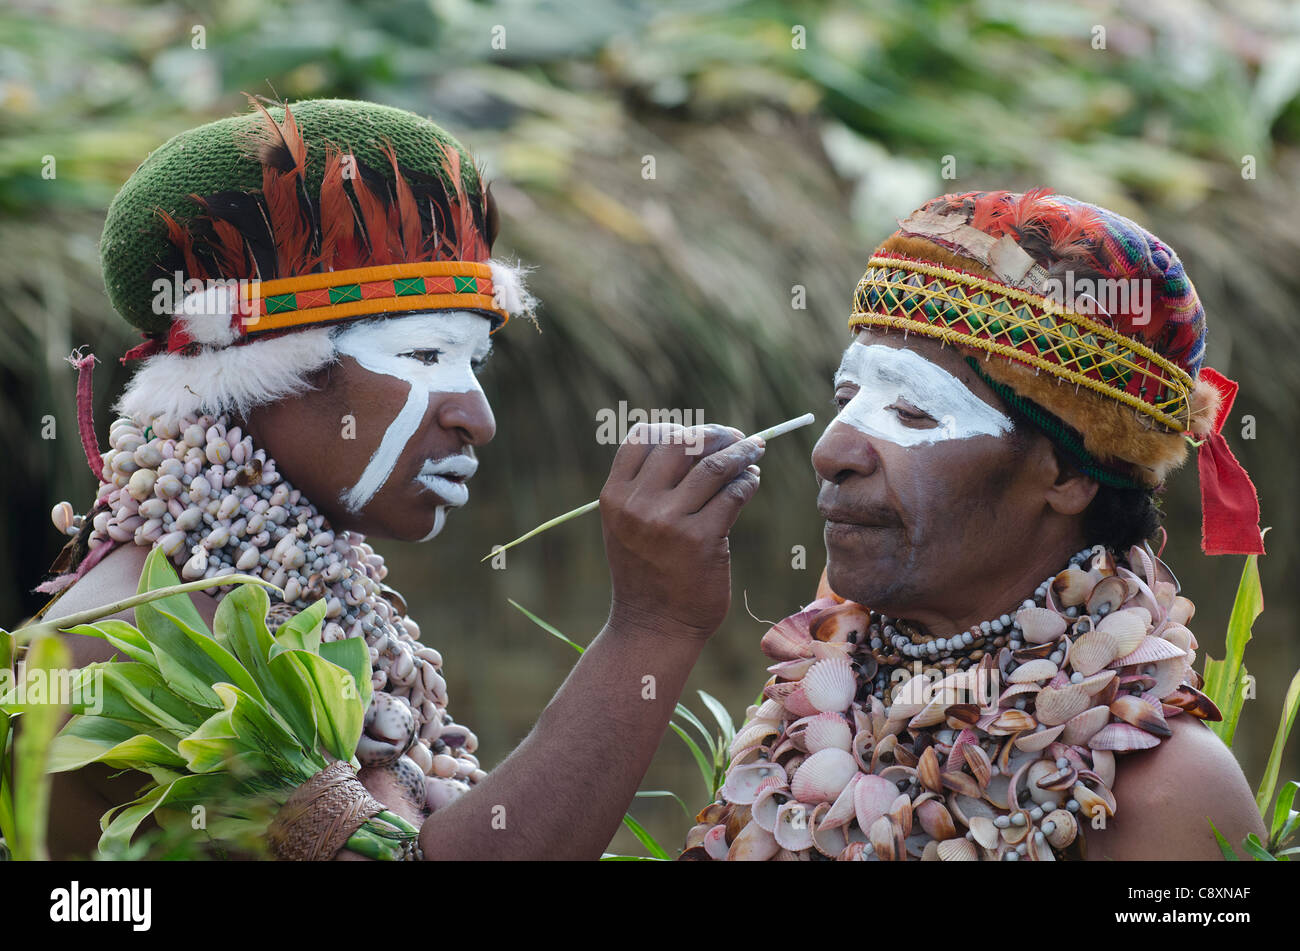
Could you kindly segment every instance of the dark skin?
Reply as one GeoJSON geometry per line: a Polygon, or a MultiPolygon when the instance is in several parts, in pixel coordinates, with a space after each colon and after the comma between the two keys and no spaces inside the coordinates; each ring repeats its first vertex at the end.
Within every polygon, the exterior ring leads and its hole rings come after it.
{"type": "MultiPolygon", "coordinates": [[[[1041,581],[1089,543],[1083,532],[1083,514],[1098,489],[1094,481],[1062,466],[1049,440],[1038,433],[996,436],[982,435],[905,447],[866,434],[843,422],[832,422],[814,448],[812,459],[819,484],[818,506],[826,520],[827,580],[835,593],[891,616],[905,617],[940,635],[958,632],[985,619],[1013,612],[1041,581]]],[[[1251,831],[1263,837],[1265,830],[1249,786],[1233,755],[1214,733],[1185,714],[1170,719],[1173,735],[1153,750],[1117,756],[1115,791],[1118,812],[1106,828],[1087,831],[1088,859],[1222,859],[1206,816],[1231,843],[1240,843],[1251,831]]],[[[914,351],[961,381],[979,399],[1002,411],[1000,399],[970,370],[961,353],[928,337],[862,330],[852,345],[880,344],[914,351]]],[[[929,430],[940,425],[903,405],[896,410],[905,427],[929,430]]],[[[842,407],[858,390],[848,383],[834,394],[842,407]]]]}
{"type": "MultiPolygon", "coordinates": [[[[667,726],[687,677],[704,646],[725,617],[730,603],[729,529],[757,489],[763,444],[724,426],[702,426],[683,434],[679,426],[640,426],[618,451],[599,501],[613,592],[608,620],[522,744],[468,793],[423,821],[420,840],[426,859],[532,858],[596,859],[614,835],[667,726]]],[[[280,472],[327,515],[334,527],[354,529],[372,537],[418,539],[428,535],[440,500],[427,490],[412,489],[411,479],[426,459],[471,453],[494,436],[495,422],[481,390],[431,393],[422,422],[405,446],[386,482],[360,512],[347,512],[336,500],[355,483],[410,391],[409,384],[344,358],[313,379],[316,389],[255,409],[242,424],[276,461],[280,472]],[[355,439],[341,438],[341,416],[356,416],[355,439]]],[[[50,846],[55,856],[83,856],[95,847],[98,815],[133,796],[138,777],[108,781],[107,770],[82,770],[56,778],[50,846]]],[[[51,608],[52,619],[133,594],[146,550],[129,545],[114,550],[51,608]]],[[[361,777],[376,798],[418,822],[417,804],[405,800],[384,772],[361,777]]],[[[99,639],[67,635],[79,665],[112,656],[99,639]]],[[[199,594],[195,603],[210,625],[217,601],[199,594]]],[[[485,350],[489,325],[485,317],[476,331],[485,350]]]]}

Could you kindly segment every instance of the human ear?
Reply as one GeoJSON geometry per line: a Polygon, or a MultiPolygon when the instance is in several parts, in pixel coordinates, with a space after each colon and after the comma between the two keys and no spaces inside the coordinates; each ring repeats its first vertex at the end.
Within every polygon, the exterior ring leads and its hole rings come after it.
{"type": "Polygon", "coordinates": [[[1068,516],[1079,515],[1087,509],[1099,489],[1099,484],[1093,479],[1081,473],[1070,463],[1062,459],[1057,449],[1044,439],[1044,445],[1047,451],[1047,471],[1051,478],[1044,495],[1046,503],[1058,514],[1068,516]]]}

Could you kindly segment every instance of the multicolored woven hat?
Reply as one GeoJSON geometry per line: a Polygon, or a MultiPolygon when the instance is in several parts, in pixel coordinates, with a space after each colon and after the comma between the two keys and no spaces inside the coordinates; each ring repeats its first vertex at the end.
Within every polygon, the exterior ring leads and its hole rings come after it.
{"type": "Polygon", "coordinates": [[[955,344],[998,395],[1036,423],[1086,474],[1108,485],[1152,489],[1185,461],[1189,443],[1198,447],[1204,523],[1202,545],[1207,553],[1263,553],[1256,490],[1220,433],[1238,386],[1204,364],[1206,314],[1176,254],[1155,235],[1113,212],[1038,187],[1025,193],[973,192],[937,197],[900,222],[899,230],[876,249],[857,288],[850,325],[904,329],[955,344]]]}
{"type": "Polygon", "coordinates": [[[254,101],[253,111],[181,133],[151,153],[126,183],[109,209],[100,249],[109,298],[121,315],[144,332],[145,341],[121,360],[144,360],[116,407],[124,414],[238,410],[286,395],[300,387],[304,374],[325,364],[334,355],[328,328],[343,321],[438,310],[470,310],[491,319],[494,333],[513,315],[530,313],[534,301],[523,288],[519,270],[489,256],[498,225],[494,203],[480,173],[460,144],[434,122],[403,110],[355,100],[318,100],[267,108],[254,101]]]}

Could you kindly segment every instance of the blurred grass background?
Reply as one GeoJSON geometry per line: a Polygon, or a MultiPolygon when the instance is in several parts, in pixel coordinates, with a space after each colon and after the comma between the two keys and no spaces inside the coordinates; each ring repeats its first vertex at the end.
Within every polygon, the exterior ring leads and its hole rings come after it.
{"type": "MultiPolygon", "coordinates": [[[[86,343],[104,360],[94,381],[101,446],[126,372],[115,359],[137,340],[106,303],[96,246],[108,201],[147,152],[180,130],[246,109],[242,92],[284,98],[357,97],[407,108],[445,123],[489,168],[503,215],[501,251],[535,267],[531,286],[544,302],[539,333],[523,322],[502,333],[483,382],[498,419],[498,438],[484,450],[473,501],[430,546],[378,542],[428,641],[444,652],[454,715],[479,733],[484,766],[494,766],[525,734],[575,658],[506,603],[511,597],[584,644],[603,624],[609,597],[598,523],[575,522],[511,552],[504,572],[477,562],[482,553],[598,493],[614,450],[595,441],[597,411],[618,406],[691,408],[748,432],[812,409],[824,425],[852,291],[872,249],[909,210],[942,191],[1045,185],[1135,217],[1178,249],[1210,315],[1209,362],[1244,384],[1226,434],[1259,488],[1270,553],[1260,561],[1266,605],[1246,657],[1259,698],[1245,710],[1235,749],[1253,785],[1262,770],[1286,685],[1297,666],[1297,419],[1300,403],[1300,272],[1300,9],[1284,0],[1102,2],[905,0],[770,2],[473,3],[457,0],[158,3],[11,0],[0,13],[0,423],[0,617],[11,626],[43,603],[29,592],[61,546],[46,513],[61,498],[86,511],[95,490],[76,437],[73,373],[62,358],[86,343]],[[57,439],[40,438],[45,415],[56,418],[57,439]],[[1241,439],[1244,415],[1254,416],[1254,439],[1241,439]],[[42,177],[45,156],[54,156],[56,177],[42,177]]],[[[811,598],[824,557],[808,456],[821,424],[775,443],[764,463],[764,487],[733,533],[735,603],[682,699],[702,714],[695,688],[717,695],[738,720],[765,678],[758,617],[775,621],[811,598]],[[807,549],[806,569],[792,566],[797,545],[807,549]]],[[[1195,463],[1174,480],[1165,499],[1170,561],[1199,610],[1194,625],[1204,655],[1223,656],[1223,631],[1243,559],[1201,556],[1195,463]]],[[[703,786],[686,750],[669,734],[643,786],[677,791],[693,809],[704,804],[703,786]]],[[[637,800],[631,811],[666,846],[680,843],[688,821],[672,799],[637,800]]],[[[642,852],[624,830],[610,850],[642,852]]],[[[1300,774],[1292,751],[1281,778],[1300,774]]]]}

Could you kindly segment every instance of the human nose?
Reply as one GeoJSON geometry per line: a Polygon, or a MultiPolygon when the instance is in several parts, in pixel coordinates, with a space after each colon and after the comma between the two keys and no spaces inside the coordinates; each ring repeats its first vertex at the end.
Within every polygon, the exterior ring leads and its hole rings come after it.
{"type": "Polygon", "coordinates": [[[868,437],[847,424],[839,421],[833,421],[823,433],[814,448],[812,456],[813,467],[819,479],[839,485],[852,474],[870,476],[878,466],[879,456],[868,437]]]}
{"type": "Polygon", "coordinates": [[[438,406],[436,417],[438,424],[446,430],[458,432],[465,444],[477,446],[485,444],[493,438],[496,430],[494,416],[486,397],[481,391],[471,391],[464,393],[447,394],[438,406]]]}

